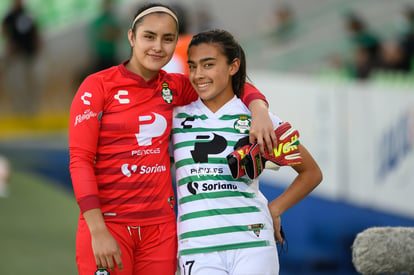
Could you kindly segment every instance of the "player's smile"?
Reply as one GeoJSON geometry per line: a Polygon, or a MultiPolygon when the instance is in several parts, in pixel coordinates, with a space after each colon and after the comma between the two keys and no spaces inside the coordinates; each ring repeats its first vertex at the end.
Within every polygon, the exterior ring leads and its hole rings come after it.
{"type": "Polygon", "coordinates": [[[212,83],[213,82],[199,82],[201,83],[196,83],[197,89],[198,90],[202,91],[203,90],[204,90],[209,87],[212,83]]]}
{"type": "Polygon", "coordinates": [[[148,56],[157,61],[160,60],[164,59],[165,57],[164,55],[156,54],[148,54],[148,56]]]}

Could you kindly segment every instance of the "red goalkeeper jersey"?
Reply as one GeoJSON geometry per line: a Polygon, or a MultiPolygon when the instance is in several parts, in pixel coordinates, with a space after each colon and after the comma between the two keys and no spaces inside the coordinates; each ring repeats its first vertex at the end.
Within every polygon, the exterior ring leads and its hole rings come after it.
{"type": "MultiPolygon", "coordinates": [[[[165,222],[175,219],[174,208],[174,198],[170,168],[170,159],[168,151],[169,136],[171,131],[173,106],[189,104],[198,97],[186,76],[179,74],[169,74],[162,70],[152,79],[147,82],[137,75],[127,70],[124,63],[88,76],[80,86],[73,100],[70,112],[69,139],[70,161],[70,169],[75,196],[82,212],[95,208],[100,208],[106,220],[135,225],[145,225],[165,222]]],[[[243,99],[246,106],[253,99],[259,98],[264,99],[263,95],[247,84],[243,99]]]]}

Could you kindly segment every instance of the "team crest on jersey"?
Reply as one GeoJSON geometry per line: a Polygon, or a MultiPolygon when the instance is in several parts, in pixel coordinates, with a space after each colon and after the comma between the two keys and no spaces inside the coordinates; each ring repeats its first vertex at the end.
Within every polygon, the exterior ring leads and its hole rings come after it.
{"type": "Polygon", "coordinates": [[[102,269],[98,269],[95,273],[95,275],[110,275],[110,272],[106,270],[102,269]]]}
{"type": "Polygon", "coordinates": [[[234,125],[234,129],[240,133],[245,134],[249,133],[251,122],[248,116],[241,116],[235,121],[234,125]]]}
{"type": "Polygon", "coordinates": [[[171,90],[169,88],[169,84],[166,82],[164,82],[160,85],[162,85],[162,89],[161,94],[162,92],[162,97],[166,103],[171,104],[173,100],[173,96],[171,90]]]}
{"type": "Polygon", "coordinates": [[[260,233],[260,232],[264,227],[264,225],[262,224],[251,224],[253,225],[248,225],[248,229],[249,231],[253,231],[256,236],[259,237],[260,233]]]}

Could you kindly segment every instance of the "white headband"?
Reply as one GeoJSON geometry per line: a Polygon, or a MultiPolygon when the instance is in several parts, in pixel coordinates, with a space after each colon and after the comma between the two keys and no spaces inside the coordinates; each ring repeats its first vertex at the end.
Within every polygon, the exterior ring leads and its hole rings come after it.
{"type": "Polygon", "coordinates": [[[133,22],[131,27],[133,28],[135,23],[141,18],[149,14],[157,12],[160,12],[169,14],[176,22],[178,25],[178,20],[175,14],[169,9],[165,7],[159,6],[154,6],[156,7],[152,7],[144,11],[137,15],[133,22]]]}

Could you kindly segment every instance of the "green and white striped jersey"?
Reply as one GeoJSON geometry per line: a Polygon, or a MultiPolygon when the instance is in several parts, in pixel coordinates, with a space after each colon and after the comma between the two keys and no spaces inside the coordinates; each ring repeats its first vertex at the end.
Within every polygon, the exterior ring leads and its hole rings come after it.
{"type": "MultiPolygon", "coordinates": [[[[183,255],[242,248],[275,245],[272,222],[266,199],[259,190],[259,183],[257,179],[252,181],[245,176],[237,180],[233,179],[227,164],[226,156],[234,150],[234,146],[238,140],[248,135],[250,124],[250,111],[236,96],[215,113],[211,112],[200,99],[188,105],[174,108],[172,140],[175,162],[178,205],[178,225],[179,255],[183,255]]],[[[275,127],[281,122],[279,118],[270,113],[275,127]]]]}

